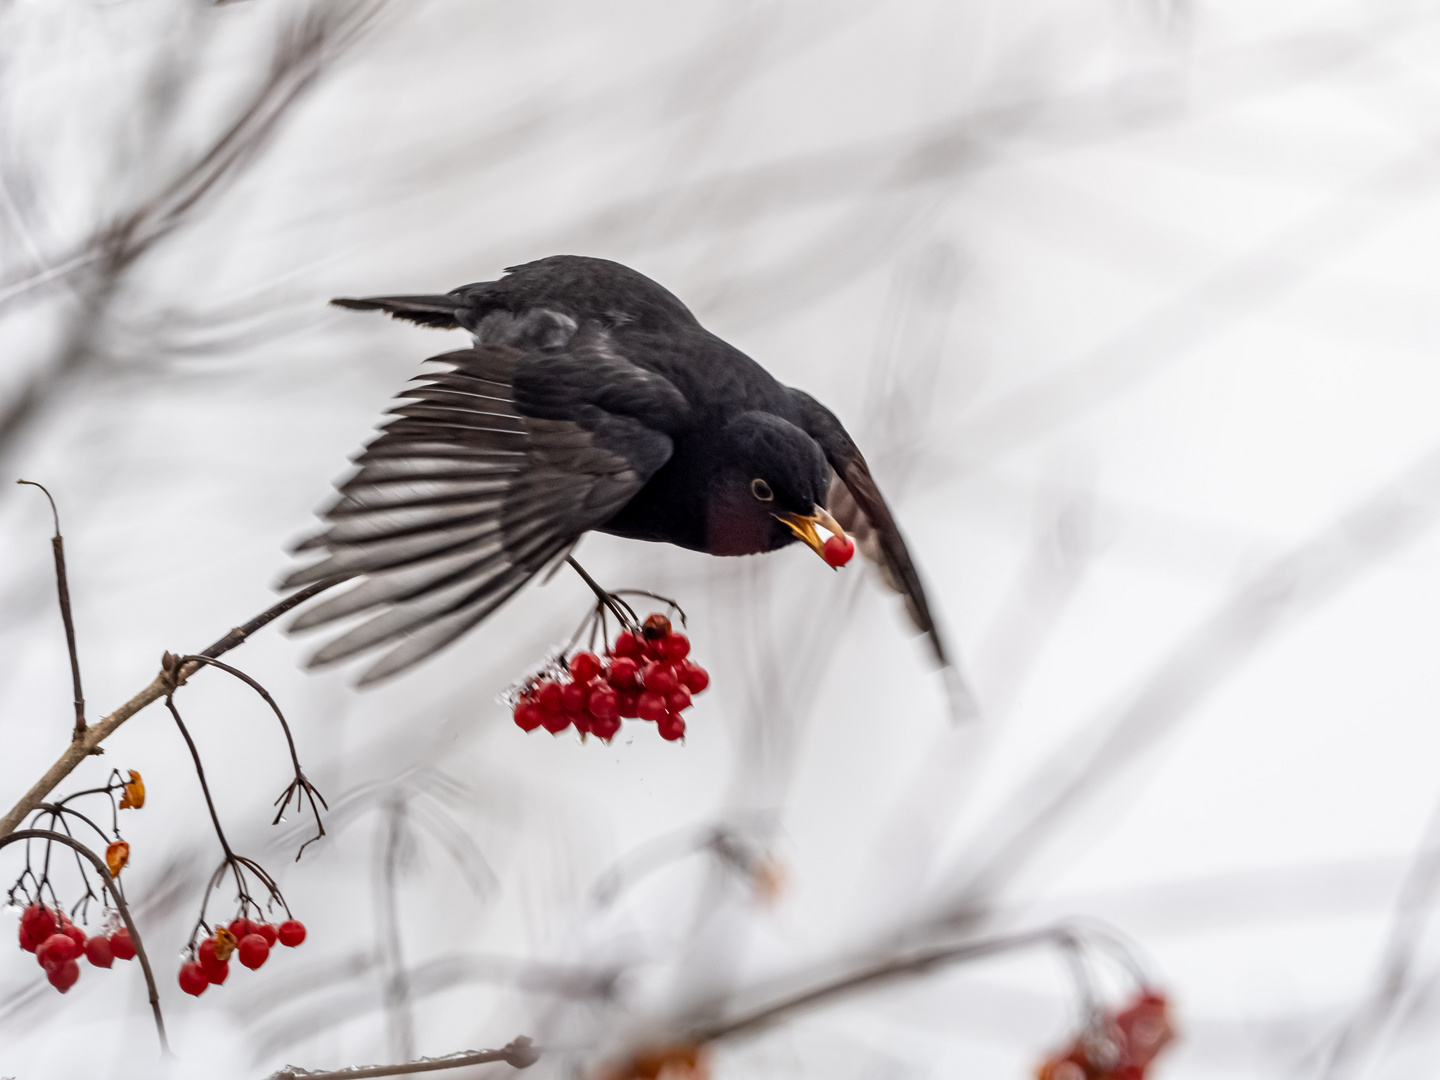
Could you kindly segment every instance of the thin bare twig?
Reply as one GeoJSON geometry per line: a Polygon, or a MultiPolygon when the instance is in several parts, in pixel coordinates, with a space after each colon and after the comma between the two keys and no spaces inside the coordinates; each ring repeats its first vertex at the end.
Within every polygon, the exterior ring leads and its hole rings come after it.
{"type": "Polygon", "coordinates": [[[1067,960],[1067,969],[1075,980],[1077,993],[1088,1019],[1098,1008],[1096,995],[1083,964],[1076,962],[1082,945],[1081,931],[1064,924],[1006,936],[929,949],[868,965],[850,973],[768,1003],[737,1017],[693,1029],[687,1037],[697,1045],[766,1027],[799,1010],[828,1003],[843,996],[884,985],[905,978],[928,974],[937,967],[1047,944],[1059,947],[1067,960]]]}
{"type": "Polygon", "coordinates": [[[291,1067],[273,1073],[267,1080],[361,1080],[365,1078],[404,1075],[503,1061],[518,1069],[527,1068],[539,1059],[540,1053],[528,1037],[520,1036],[500,1050],[467,1051],[439,1058],[422,1059],[409,1063],[344,1069],[336,1071],[313,1071],[291,1067]]]}
{"type": "Polygon", "coordinates": [[[52,541],[60,609],[66,637],[73,682],[75,714],[74,739],[83,738],[86,728],[83,693],[71,604],[69,593],[63,542],[56,504],[50,492],[41,483],[19,479],[17,484],[37,487],[44,493],[51,506],[55,529],[52,541]]]}
{"type": "Polygon", "coordinates": [[[63,833],[51,830],[26,829],[12,832],[0,838],[0,850],[9,844],[36,839],[57,842],[70,847],[90,861],[114,901],[134,945],[147,985],[149,998],[162,1051],[166,1056],[170,1052],[159,1001],[158,992],[152,969],[139,932],[130,914],[124,898],[101,858],[77,840],[63,833]]]}
{"type": "Polygon", "coordinates": [[[1410,985],[1419,943],[1430,920],[1433,905],[1440,886],[1440,805],[1437,805],[1403,883],[1395,905],[1393,918],[1371,989],[1347,1021],[1332,1045],[1320,1075],[1322,1080],[1338,1080],[1359,1071],[1365,1054],[1375,1048],[1410,985]]]}
{"type": "Polygon", "coordinates": [[[299,805],[302,799],[308,798],[317,828],[317,835],[302,843],[296,856],[298,862],[306,847],[326,835],[316,800],[328,810],[328,805],[324,798],[303,773],[291,730],[278,705],[266,689],[257,681],[243,672],[212,657],[201,654],[183,656],[178,659],[179,666],[207,665],[216,667],[243,681],[258,693],[274,712],[286,737],[294,771],[294,778],[289,786],[274,802],[279,808],[272,825],[280,822],[292,799],[299,805]]]}
{"type": "MultiPolygon", "coordinates": [[[[99,747],[120,725],[150,704],[166,696],[177,678],[182,681],[202,666],[196,663],[184,665],[175,676],[162,672],[146,687],[115,711],[87,729],[83,737],[72,741],[67,750],[0,821],[0,838],[11,834],[29,813],[36,809],[52,790],[89,755],[102,752],[99,747]]],[[[275,604],[243,625],[233,629],[199,655],[214,658],[240,645],[253,633],[298,605],[338,583],[331,580],[316,583],[275,604]]]]}

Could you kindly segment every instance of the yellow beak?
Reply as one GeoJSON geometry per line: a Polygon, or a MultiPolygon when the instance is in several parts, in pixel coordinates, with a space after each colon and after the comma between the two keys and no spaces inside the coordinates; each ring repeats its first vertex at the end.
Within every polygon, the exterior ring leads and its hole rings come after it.
{"type": "Polygon", "coordinates": [[[846,534],[843,529],[830,513],[822,507],[815,505],[813,515],[804,515],[787,512],[774,515],[793,532],[796,537],[808,546],[819,556],[824,557],[824,543],[817,530],[817,525],[822,526],[835,535],[843,538],[846,534]]]}

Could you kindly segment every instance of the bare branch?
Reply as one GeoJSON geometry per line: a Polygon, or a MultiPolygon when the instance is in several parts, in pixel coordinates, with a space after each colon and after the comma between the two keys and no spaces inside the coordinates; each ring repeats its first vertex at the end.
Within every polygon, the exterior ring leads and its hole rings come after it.
{"type": "Polygon", "coordinates": [[[267,1080],[361,1080],[365,1078],[404,1075],[504,1061],[518,1069],[527,1068],[539,1059],[540,1053],[528,1037],[520,1036],[500,1050],[466,1051],[440,1058],[426,1058],[403,1064],[350,1068],[333,1071],[313,1071],[291,1067],[273,1073],[267,1080]]]}
{"type": "MultiPolygon", "coordinates": [[[[38,806],[54,788],[88,756],[102,752],[99,745],[127,720],[150,704],[164,697],[174,684],[174,678],[162,671],[143,689],[118,709],[87,729],[82,738],[74,740],[62,756],[0,821],[0,838],[11,834],[25,817],[38,806]]],[[[217,657],[241,644],[252,634],[275,619],[336,583],[332,580],[314,584],[273,605],[243,625],[233,629],[199,655],[211,658],[217,657]]],[[[194,673],[201,664],[184,665],[177,674],[180,682],[194,673]]]]}
{"type": "Polygon", "coordinates": [[[66,637],[73,683],[75,714],[74,739],[83,738],[86,728],[83,694],[71,603],[69,593],[63,542],[56,504],[50,492],[41,484],[19,478],[18,484],[38,487],[44,494],[51,505],[55,528],[52,544],[60,609],[66,637]]]}

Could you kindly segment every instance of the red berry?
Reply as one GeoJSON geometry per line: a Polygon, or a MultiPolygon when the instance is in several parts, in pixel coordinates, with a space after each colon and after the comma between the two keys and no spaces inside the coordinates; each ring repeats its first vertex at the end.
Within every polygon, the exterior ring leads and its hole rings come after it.
{"type": "Polygon", "coordinates": [[[267,922],[258,924],[257,932],[264,938],[269,946],[273,947],[277,941],[278,935],[278,930],[274,925],[267,922]]]}
{"type": "Polygon", "coordinates": [[[88,939],[84,952],[91,966],[103,968],[110,968],[114,960],[114,955],[110,943],[105,937],[97,935],[88,939]]]}
{"type": "Polygon", "coordinates": [[[217,944],[215,938],[207,938],[199,944],[197,951],[197,960],[208,981],[215,985],[222,985],[228,976],[229,970],[228,960],[220,960],[217,951],[217,944]]]}
{"type": "Polygon", "coordinates": [[[637,713],[640,718],[649,721],[660,721],[668,712],[666,699],[660,694],[649,690],[639,695],[637,702],[637,713]]]}
{"type": "Polygon", "coordinates": [[[844,565],[850,561],[854,554],[855,546],[853,539],[832,534],[824,543],[822,552],[824,560],[832,567],[837,568],[844,565]]]}
{"type": "Polygon", "coordinates": [[[618,716],[606,718],[596,718],[591,723],[591,731],[595,736],[608,742],[620,730],[621,722],[618,716]]]}
{"type": "Polygon", "coordinates": [[[634,692],[622,692],[617,695],[618,699],[618,713],[621,718],[635,718],[639,717],[638,704],[639,694],[634,692]]]}
{"type": "Polygon", "coordinates": [[[635,659],[641,656],[643,649],[641,641],[636,635],[627,630],[619,633],[611,650],[613,656],[635,659]]]}
{"type": "Polygon", "coordinates": [[[690,692],[682,686],[667,696],[667,702],[670,712],[678,714],[692,705],[690,692]]]}
{"type": "Polygon", "coordinates": [[[583,712],[567,714],[567,717],[579,733],[583,734],[591,732],[592,718],[588,713],[583,712]]]}
{"type": "Polygon", "coordinates": [[[269,955],[270,947],[264,937],[258,933],[250,933],[240,940],[236,950],[241,964],[252,970],[257,969],[264,964],[269,955]]]}
{"type": "Polygon", "coordinates": [[[646,664],[644,671],[644,681],[645,689],[665,696],[678,688],[679,683],[674,666],[656,660],[646,664]]]}
{"type": "Polygon", "coordinates": [[[615,690],[609,686],[602,684],[590,691],[589,699],[587,704],[590,715],[597,720],[605,720],[618,719],[619,713],[619,696],[615,690]]]}
{"type": "Polygon", "coordinates": [[[19,931],[19,942],[23,950],[34,953],[40,944],[59,929],[59,922],[53,911],[38,904],[31,904],[22,913],[19,931]]]}
{"type": "Polygon", "coordinates": [[[80,972],[77,961],[72,959],[55,965],[47,970],[47,977],[50,983],[62,994],[67,992],[79,978],[80,972]]]}
{"type": "Polygon", "coordinates": [[[47,969],[75,959],[79,952],[79,948],[70,936],[62,932],[56,932],[48,937],[37,947],[36,956],[38,963],[47,969]]]}
{"type": "Polygon", "coordinates": [[[572,682],[563,685],[560,691],[562,707],[565,712],[579,712],[583,711],[587,694],[585,686],[581,683],[572,682]]]}
{"type": "Polygon", "coordinates": [[[528,700],[523,700],[516,705],[514,712],[514,720],[517,726],[527,732],[532,731],[543,723],[546,714],[541,710],[539,706],[528,700]]]}
{"type": "Polygon", "coordinates": [[[306,928],[300,921],[291,919],[284,922],[278,927],[278,938],[281,944],[288,947],[295,947],[301,944],[306,938],[306,928]]]}
{"type": "Polygon", "coordinates": [[[658,722],[658,731],[662,738],[668,741],[674,741],[683,737],[686,729],[685,721],[678,714],[669,713],[658,722]]]}
{"type": "Polygon", "coordinates": [[[80,928],[76,926],[67,919],[63,924],[59,932],[67,935],[77,944],[77,956],[84,952],[85,947],[87,940],[87,935],[80,928]]]}
{"type": "Polygon", "coordinates": [[[542,724],[546,730],[553,734],[557,734],[569,727],[571,720],[569,715],[563,711],[556,713],[547,713],[543,715],[542,724]]]}
{"type": "Polygon", "coordinates": [[[552,680],[544,680],[536,685],[533,692],[533,698],[538,707],[544,712],[551,713],[556,713],[562,710],[561,691],[560,684],[552,680]]]}
{"type": "Polygon", "coordinates": [[[108,936],[112,953],[118,959],[129,961],[135,957],[136,951],[128,929],[123,927],[108,936]]]}
{"type": "Polygon", "coordinates": [[[665,657],[672,662],[682,661],[690,652],[690,643],[688,637],[680,633],[672,633],[662,640],[661,645],[665,657]]]}
{"type": "Polygon", "coordinates": [[[602,669],[601,661],[594,653],[587,651],[580,651],[569,659],[569,669],[575,682],[582,684],[586,683],[600,674],[602,669]]]}
{"type": "Polygon", "coordinates": [[[639,663],[632,657],[616,657],[611,661],[607,675],[608,683],[617,690],[623,691],[634,690],[638,688],[638,681],[639,663]]]}
{"type": "Polygon", "coordinates": [[[688,659],[680,669],[680,679],[692,694],[697,694],[705,690],[709,684],[709,676],[706,670],[688,659]]]}
{"type": "Polygon", "coordinates": [[[181,965],[178,979],[181,989],[186,993],[197,997],[204,993],[210,984],[209,980],[197,961],[189,961],[181,965]]]}
{"type": "Polygon", "coordinates": [[[246,935],[252,932],[255,925],[250,919],[241,917],[234,920],[229,924],[228,929],[237,941],[246,935]]]}

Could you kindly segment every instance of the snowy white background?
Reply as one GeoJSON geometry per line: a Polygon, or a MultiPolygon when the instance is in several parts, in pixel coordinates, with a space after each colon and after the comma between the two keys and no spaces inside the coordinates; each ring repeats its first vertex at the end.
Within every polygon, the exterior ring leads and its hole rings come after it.
{"type": "MultiPolygon", "coordinates": [[[[101,716],[151,680],[162,650],[194,651],[270,603],[284,554],[417,361],[463,339],[324,306],[331,295],[440,291],[556,251],[620,259],[675,290],[709,327],[831,406],[855,434],[899,514],[986,715],[958,728],[897,603],[858,565],[835,576],[804,550],[733,562],[592,536],[579,554],[602,581],[677,595],[713,681],[679,747],[630,722],[611,746],[518,731],[493,696],[579,621],[588,595],[572,575],[528,591],[438,660],[378,691],[354,692],[352,672],[302,673],[307,644],[273,627],[227,658],[269,686],[292,720],[306,768],[332,802],[331,837],[291,863],[303,823],[269,828],[268,803],[287,781],[281,736],[248,690],[209,672],[181,694],[233,841],[277,873],[311,940],[193,1001],[174,986],[177,957],[218,852],[183,742],[159,706],[133,719],[60,792],[99,782],[111,766],[142,770],[151,801],[123,822],[134,852],[126,883],[157,965],[176,1061],[160,1066],[137,966],[91,971],[62,999],[19,949],[0,948],[0,1074],[19,1078],[262,1077],[286,1061],[316,1069],[501,1044],[521,1032],[563,1049],[535,1068],[553,1075],[648,1037],[717,994],[739,1006],[846,959],[1083,916],[1104,920],[1143,946],[1175,1001],[1184,1037],[1155,1070],[1162,1077],[1426,1077],[1440,1068],[1440,957],[1426,933],[1440,851],[1440,536],[1440,304],[1440,9],[1434,3],[1159,0],[713,3],[396,0],[332,57],[264,139],[123,267],[85,259],[97,234],[147,202],[208,149],[253,96],[301,4],[2,0],[0,46],[0,475],[45,481],[61,505],[90,714],[101,716]],[[603,907],[592,889],[617,859],[726,825],[785,867],[779,901],[762,905],[735,869],[704,851],[663,865],[603,907]],[[547,991],[533,964],[625,972],[610,1000],[547,991]],[[1400,980],[1382,1024],[1358,1023],[1388,972],[1400,980]]],[[[718,1051],[718,1077],[1025,1077],[1076,1021],[1062,966],[1050,955],[965,965],[834,1006],[718,1051]]],[[[7,807],[64,749],[70,688],[41,496],[0,489],[0,785],[7,807]]]]}

